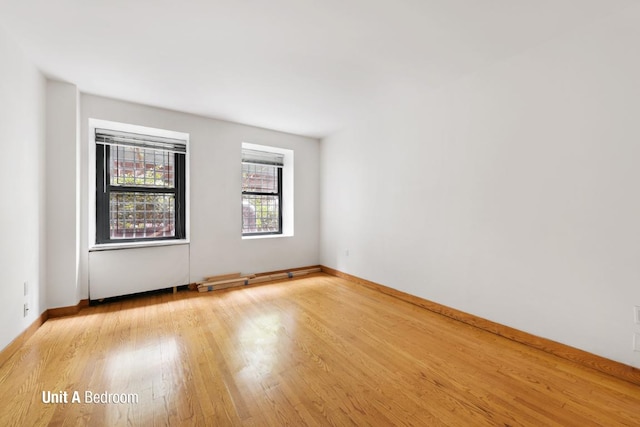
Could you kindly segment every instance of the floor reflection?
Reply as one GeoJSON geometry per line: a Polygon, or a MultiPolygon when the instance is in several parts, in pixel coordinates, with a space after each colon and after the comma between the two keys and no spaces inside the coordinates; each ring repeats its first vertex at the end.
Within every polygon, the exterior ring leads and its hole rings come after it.
{"type": "Polygon", "coordinates": [[[246,363],[243,377],[250,379],[260,379],[270,374],[278,360],[278,355],[280,351],[285,351],[287,346],[285,333],[285,326],[282,321],[282,315],[278,312],[268,314],[243,320],[239,329],[239,337],[243,358],[246,363]]]}

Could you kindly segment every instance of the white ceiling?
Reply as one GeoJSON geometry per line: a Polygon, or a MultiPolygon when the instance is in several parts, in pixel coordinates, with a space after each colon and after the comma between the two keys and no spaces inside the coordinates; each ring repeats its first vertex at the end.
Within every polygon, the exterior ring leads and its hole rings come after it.
{"type": "Polygon", "coordinates": [[[320,138],[345,126],[358,111],[366,110],[372,99],[399,84],[431,88],[518,53],[570,29],[581,26],[638,0],[172,0],[0,0],[0,24],[47,76],[76,84],[80,91],[320,138]]]}

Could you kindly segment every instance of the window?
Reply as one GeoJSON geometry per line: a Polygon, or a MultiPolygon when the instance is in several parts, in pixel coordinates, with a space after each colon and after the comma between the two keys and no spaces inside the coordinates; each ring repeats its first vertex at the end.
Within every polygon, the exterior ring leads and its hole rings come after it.
{"type": "Polygon", "coordinates": [[[282,234],[283,230],[282,207],[282,193],[284,156],[281,154],[255,150],[244,148],[242,152],[242,235],[247,236],[269,234],[282,234]]]}
{"type": "Polygon", "coordinates": [[[186,212],[185,193],[186,141],[104,129],[95,129],[96,151],[96,244],[158,240],[185,239],[186,212]]]}

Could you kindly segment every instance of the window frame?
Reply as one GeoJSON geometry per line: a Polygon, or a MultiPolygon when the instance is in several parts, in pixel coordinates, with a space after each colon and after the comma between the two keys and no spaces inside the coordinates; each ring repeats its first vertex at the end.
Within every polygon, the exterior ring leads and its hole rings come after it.
{"type": "MultiPolygon", "coordinates": [[[[283,167],[279,166],[262,164],[261,167],[272,167],[276,169],[277,173],[277,185],[278,189],[277,193],[269,192],[242,191],[242,201],[244,202],[244,195],[269,196],[277,196],[278,202],[278,231],[250,232],[247,233],[242,230],[242,237],[278,235],[282,235],[283,233],[283,189],[282,187],[283,183],[283,167]]],[[[242,228],[244,231],[244,205],[243,203],[242,212],[242,228]]],[[[252,164],[250,163],[242,163],[243,168],[245,164],[252,164]]]]}
{"type": "Polygon", "coordinates": [[[118,250],[116,249],[151,247],[190,244],[190,238],[190,137],[189,133],[182,132],[93,118],[88,118],[88,123],[86,135],[86,144],[88,151],[88,183],[87,187],[88,193],[88,231],[86,235],[89,251],[118,250]],[[96,241],[97,233],[97,189],[98,179],[96,155],[97,148],[100,143],[96,137],[96,130],[131,133],[162,139],[178,140],[184,149],[184,175],[182,191],[184,195],[182,206],[184,205],[182,231],[177,230],[178,235],[171,237],[156,237],[136,239],[111,239],[108,243],[96,241]]]}

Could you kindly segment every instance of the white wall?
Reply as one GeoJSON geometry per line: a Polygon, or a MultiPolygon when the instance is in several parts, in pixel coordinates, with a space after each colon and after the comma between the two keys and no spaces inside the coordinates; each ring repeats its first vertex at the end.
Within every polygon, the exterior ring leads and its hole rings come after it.
{"type": "Polygon", "coordinates": [[[49,308],[72,306],[77,304],[80,296],[79,277],[79,220],[79,208],[77,204],[79,177],[78,128],[79,94],[75,85],[61,82],[48,80],[46,87],[46,115],[47,119],[46,134],[47,147],[46,154],[46,218],[47,240],[46,250],[47,266],[47,300],[49,308]]]}
{"type": "Polygon", "coordinates": [[[44,200],[45,80],[36,68],[27,60],[14,42],[0,28],[0,144],[2,155],[0,170],[0,180],[2,184],[2,200],[0,210],[0,288],[0,349],[4,348],[36,319],[46,308],[46,298],[44,285],[45,271],[44,247],[45,243],[44,200]],[[26,301],[31,305],[28,317],[23,317],[23,305],[26,301]],[[23,296],[23,284],[27,280],[29,287],[29,295],[23,296]]]}
{"type": "Polygon", "coordinates": [[[188,133],[190,137],[191,240],[189,257],[190,281],[201,280],[204,276],[239,271],[246,273],[266,271],[317,264],[319,259],[319,142],[313,139],[166,110],[84,94],[81,97],[82,197],[82,243],[81,254],[83,298],[88,296],[88,215],[87,210],[88,188],[87,161],[88,133],[87,126],[89,118],[112,121],[188,133]],[[245,240],[241,240],[241,173],[240,162],[242,141],[294,150],[295,166],[295,235],[291,237],[245,240]]]}
{"type": "Polygon", "coordinates": [[[640,60],[640,7],[635,7],[484,70],[433,93],[421,92],[419,87],[408,85],[378,101],[379,108],[360,123],[321,141],[321,260],[322,264],[513,327],[640,368],[640,353],[632,352],[632,336],[640,327],[633,323],[632,307],[640,304],[640,60]]]}

